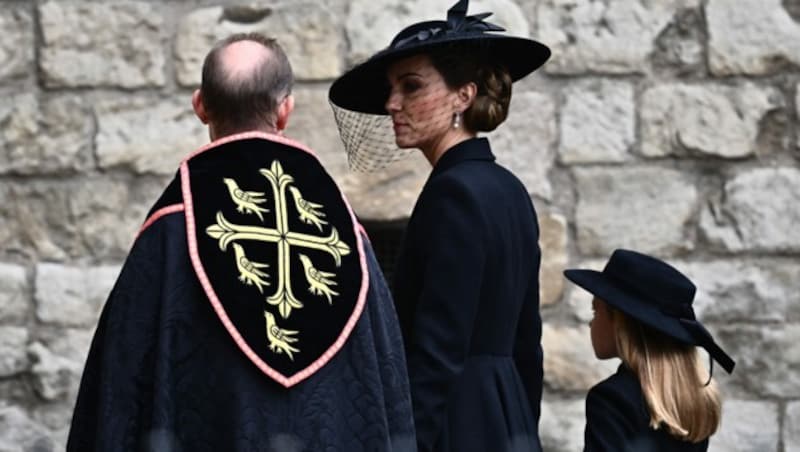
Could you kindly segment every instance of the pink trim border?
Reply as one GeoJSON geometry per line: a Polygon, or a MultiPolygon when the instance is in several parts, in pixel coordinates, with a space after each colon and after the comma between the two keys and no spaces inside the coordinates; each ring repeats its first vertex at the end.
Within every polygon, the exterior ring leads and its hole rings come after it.
{"type": "Polygon", "coordinates": [[[347,208],[353,224],[353,231],[356,238],[362,275],[361,285],[355,308],[336,341],[315,361],[304,369],[291,376],[287,377],[269,366],[252,350],[232,323],[213,288],[201,262],[198,252],[194,216],[194,210],[188,163],[193,157],[225,143],[244,139],[259,138],[295,147],[310,154],[319,162],[318,157],[310,148],[282,136],[253,131],[229,136],[205,145],[185,158],[181,163],[180,168],[188,247],[191,261],[200,282],[216,314],[239,348],[263,373],[287,388],[293,386],[310,377],[326,364],[343,346],[354,328],[364,309],[369,282],[369,276],[360,228],[361,226],[357,220],[350,205],[341,190],[342,199],[347,208]]]}
{"type": "Polygon", "coordinates": [[[162,217],[170,214],[180,212],[184,210],[184,206],[181,202],[181,204],[173,204],[162,208],[156,211],[148,217],[141,227],[137,234],[137,238],[150,226],[162,217]]]}

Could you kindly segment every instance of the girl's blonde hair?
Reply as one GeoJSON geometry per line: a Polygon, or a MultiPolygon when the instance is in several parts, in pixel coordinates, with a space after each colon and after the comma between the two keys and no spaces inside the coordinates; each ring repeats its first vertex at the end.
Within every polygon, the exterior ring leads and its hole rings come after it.
{"type": "Polygon", "coordinates": [[[665,428],[669,434],[685,441],[699,442],[709,437],[718,429],[721,417],[721,401],[716,382],[712,380],[707,386],[708,373],[700,360],[695,346],[683,344],[640,323],[616,309],[611,309],[616,336],[616,342],[618,353],[623,362],[637,375],[650,413],[650,426],[654,429],[665,428]]]}

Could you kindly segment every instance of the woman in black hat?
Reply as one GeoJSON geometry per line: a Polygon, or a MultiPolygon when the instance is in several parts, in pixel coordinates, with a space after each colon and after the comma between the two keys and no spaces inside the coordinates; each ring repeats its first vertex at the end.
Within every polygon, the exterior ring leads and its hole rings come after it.
{"type": "Polygon", "coordinates": [[[594,317],[590,323],[592,345],[598,359],[620,358],[622,363],[616,374],[590,389],[586,402],[585,452],[612,451],[707,451],[709,438],[717,429],[721,418],[721,403],[717,387],[699,359],[696,347],[701,347],[730,374],[735,363],[715,342],[709,332],[696,320],[692,306],[695,290],[694,284],[676,269],[658,259],[629,250],[615,250],[603,272],[573,269],[564,271],[568,279],[595,295],[593,302],[594,317]]]}
{"type": "MultiPolygon", "coordinates": [[[[542,381],[541,327],[538,278],[540,258],[537,219],[527,189],[507,170],[496,164],[488,141],[475,134],[495,129],[507,116],[512,83],[536,69],[549,57],[549,49],[536,41],[494,33],[503,29],[484,21],[488,14],[466,16],[467,1],[462,0],[449,10],[447,20],[417,23],[401,31],[387,48],[333,82],[329,96],[353,167],[370,170],[394,159],[407,148],[419,148],[434,168],[412,212],[394,285],[396,305],[404,335],[418,443],[420,451],[541,451],[538,434],[542,381]]],[[[521,142],[519,151],[534,152],[521,142]]]]}

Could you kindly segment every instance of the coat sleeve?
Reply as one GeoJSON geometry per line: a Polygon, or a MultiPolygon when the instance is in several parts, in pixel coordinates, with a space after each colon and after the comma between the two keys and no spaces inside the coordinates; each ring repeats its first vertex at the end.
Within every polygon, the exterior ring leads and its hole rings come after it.
{"type": "MultiPolygon", "coordinates": [[[[514,360],[526,391],[532,414],[537,426],[540,416],[540,408],[542,395],[543,375],[543,352],[541,344],[541,336],[542,326],[539,305],[538,263],[537,272],[533,276],[523,303],[517,328],[514,350],[514,360]]],[[[538,246],[536,260],[539,261],[538,246]]]]}
{"type": "Polygon", "coordinates": [[[462,370],[467,354],[479,301],[485,262],[485,254],[481,213],[475,200],[471,198],[467,189],[454,181],[443,180],[432,186],[417,205],[418,227],[417,236],[422,237],[417,245],[422,252],[423,280],[413,319],[407,353],[417,439],[420,451],[433,450],[443,427],[446,401],[451,382],[462,370]]]}
{"type": "Polygon", "coordinates": [[[634,417],[638,411],[636,407],[632,405],[620,390],[611,384],[601,384],[592,388],[587,395],[586,406],[585,447],[583,452],[618,452],[627,450],[627,446],[637,432],[637,426],[634,417]]]}

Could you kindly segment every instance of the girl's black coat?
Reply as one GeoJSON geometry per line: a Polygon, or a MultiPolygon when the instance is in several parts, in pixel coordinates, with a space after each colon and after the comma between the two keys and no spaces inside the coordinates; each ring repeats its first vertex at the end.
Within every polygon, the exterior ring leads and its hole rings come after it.
{"type": "Polygon", "coordinates": [[[664,429],[655,430],[649,427],[650,417],[640,385],[635,375],[624,365],[619,368],[617,373],[590,389],[586,402],[585,452],[705,452],[708,448],[708,439],[698,443],[690,443],[679,440],[667,434],[664,429]]]}
{"type": "Polygon", "coordinates": [[[447,151],[436,164],[417,202],[409,222],[403,253],[399,263],[394,288],[407,355],[419,451],[539,451],[538,424],[542,387],[542,362],[538,275],[540,262],[537,218],[527,190],[516,177],[495,163],[487,139],[470,139],[447,151]]]}

